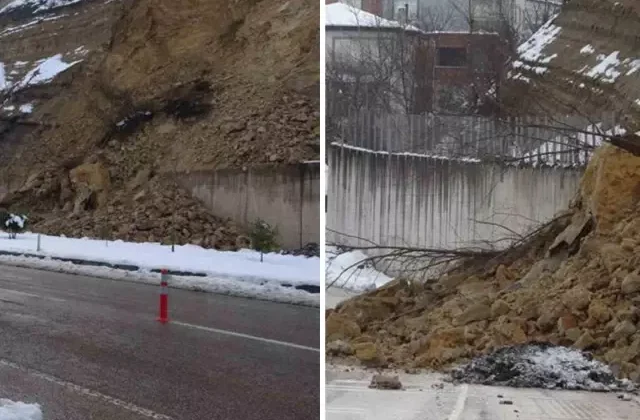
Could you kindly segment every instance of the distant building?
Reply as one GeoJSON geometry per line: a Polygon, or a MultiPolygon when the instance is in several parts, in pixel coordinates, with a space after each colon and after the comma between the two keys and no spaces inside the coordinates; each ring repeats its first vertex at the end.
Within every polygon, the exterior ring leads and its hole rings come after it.
{"type": "MultiPolygon", "coordinates": [[[[504,46],[498,35],[491,33],[445,32],[425,32],[414,26],[383,18],[344,3],[334,3],[326,6],[326,56],[329,72],[328,87],[330,96],[339,92],[351,106],[402,110],[411,113],[437,112],[456,113],[474,112],[487,96],[499,89],[506,57],[504,46]]],[[[328,99],[337,99],[336,94],[328,99]]]]}
{"type": "Polygon", "coordinates": [[[490,95],[496,94],[503,76],[506,56],[503,42],[497,34],[485,33],[426,33],[421,36],[420,47],[416,53],[416,92],[413,113],[431,112],[466,113],[473,109],[479,111],[490,95]]]}
{"type": "MultiPolygon", "coordinates": [[[[559,12],[564,0],[409,0],[342,0],[346,4],[387,19],[410,23],[426,31],[498,31],[505,21],[523,38],[528,38],[534,31],[555,14],[559,12]]],[[[336,0],[326,0],[326,4],[338,2],[336,0]]]]}

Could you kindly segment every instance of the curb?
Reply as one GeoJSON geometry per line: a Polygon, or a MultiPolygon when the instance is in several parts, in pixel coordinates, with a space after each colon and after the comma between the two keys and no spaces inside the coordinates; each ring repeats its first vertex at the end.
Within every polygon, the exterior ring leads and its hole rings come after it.
{"type": "MultiPolygon", "coordinates": [[[[56,261],[67,262],[77,265],[84,266],[90,266],[103,267],[133,272],[141,271],[139,266],[124,264],[114,264],[97,261],[72,258],[59,257],[21,252],[16,252],[0,250],[0,256],[4,255],[9,256],[35,258],[42,260],[48,259],[56,261]]],[[[320,294],[320,286],[316,285],[303,284],[295,286],[289,283],[279,283],[282,287],[293,288],[304,291],[311,294],[320,294]]],[[[207,274],[202,272],[193,272],[174,270],[168,270],[167,273],[172,276],[189,277],[198,277],[200,278],[207,277],[207,274]]],[[[152,273],[160,274],[162,269],[150,269],[152,273]]]]}

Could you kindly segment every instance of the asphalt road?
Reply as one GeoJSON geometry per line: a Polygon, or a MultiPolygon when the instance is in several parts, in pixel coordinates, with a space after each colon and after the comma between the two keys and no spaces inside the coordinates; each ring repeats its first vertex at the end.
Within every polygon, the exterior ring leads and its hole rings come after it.
{"type": "Polygon", "coordinates": [[[368,388],[374,372],[338,366],[327,366],[326,419],[331,420],[478,420],[630,420],[640,418],[640,398],[630,395],[624,396],[629,400],[620,400],[617,393],[576,392],[540,389],[521,389],[475,385],[454,385],[443,381],[443,375],[435,374],[409,375],[395,372],[387,374],[398,376],[405,389],[401,391],[372,389],[368,388]]]}
{"type": "Polygon", "coordinates": [[[163,325],[156,321],[159,287],[9,267],[0,265],[0,397],[42,404],[45,420],[178,419],[192,420],[273,419],[319,419],[320,401],[319,309],[171,289],[169,298],[171,323],[163,325]]]}

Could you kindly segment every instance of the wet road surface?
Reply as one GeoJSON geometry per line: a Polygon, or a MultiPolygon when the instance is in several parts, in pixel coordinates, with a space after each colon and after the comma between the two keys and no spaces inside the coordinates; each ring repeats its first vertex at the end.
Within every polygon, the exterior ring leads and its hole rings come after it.
{"type": "Polygon", "coordinates": [[[146,285],[17,268],[0,265],[0,397],[41,403],[45,420],[94,420],[183,419],[187,420],[244,419],[319,419],[319,308],[301,307],[233,297],[171,289],[169,299],[171,323],[164,325],[156,322],[159,288],[146,285]]]}

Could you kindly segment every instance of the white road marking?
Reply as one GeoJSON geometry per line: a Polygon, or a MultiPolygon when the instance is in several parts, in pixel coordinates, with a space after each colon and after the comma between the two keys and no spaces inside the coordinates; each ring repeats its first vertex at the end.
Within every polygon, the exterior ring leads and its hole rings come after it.
{"type": "Polygon", "coordinates": [[[468,385],[466,384],[461,385],[459,394],[454,409],[449,416],[447,420],[457,420],[461,419],[462,414],[463,414],[465,406],[468,393],[468,385]]]}
{"type": "Polygon", "coordinates": [[[0,365],[15,369],[26,373],[32,376],[69,389],[79,394],[99,399],[115,406],[121,407],[129,411],[154,420],[175,420],[174,418],[161,414],[157,413],[153,411],[119,399],[81,386],[45,373],[38,371],[34,369],[25,367],[4,359],[0,359],[0,365]]]}
{"type": "Polygon", "coordinates": [[[282,341],[264,338],[236,332],[208,327],[197,325],[176,321],[171,321],[172,324],[178,325],[210,332],[258,341],[282,346],[304,350],[316,352],[320,353],[320,349],[312,347],[291,343],[282,341]]]}
{"type": "Polygon", "coordinates": [[[22,296],[32,297],[36,298],[49,300],[61,302],[63,302],[66,300],[50,296],[45,296],[14,290],[12,289],[0,288],[0,294],[5,293],[17,295],[22,296]]]}

